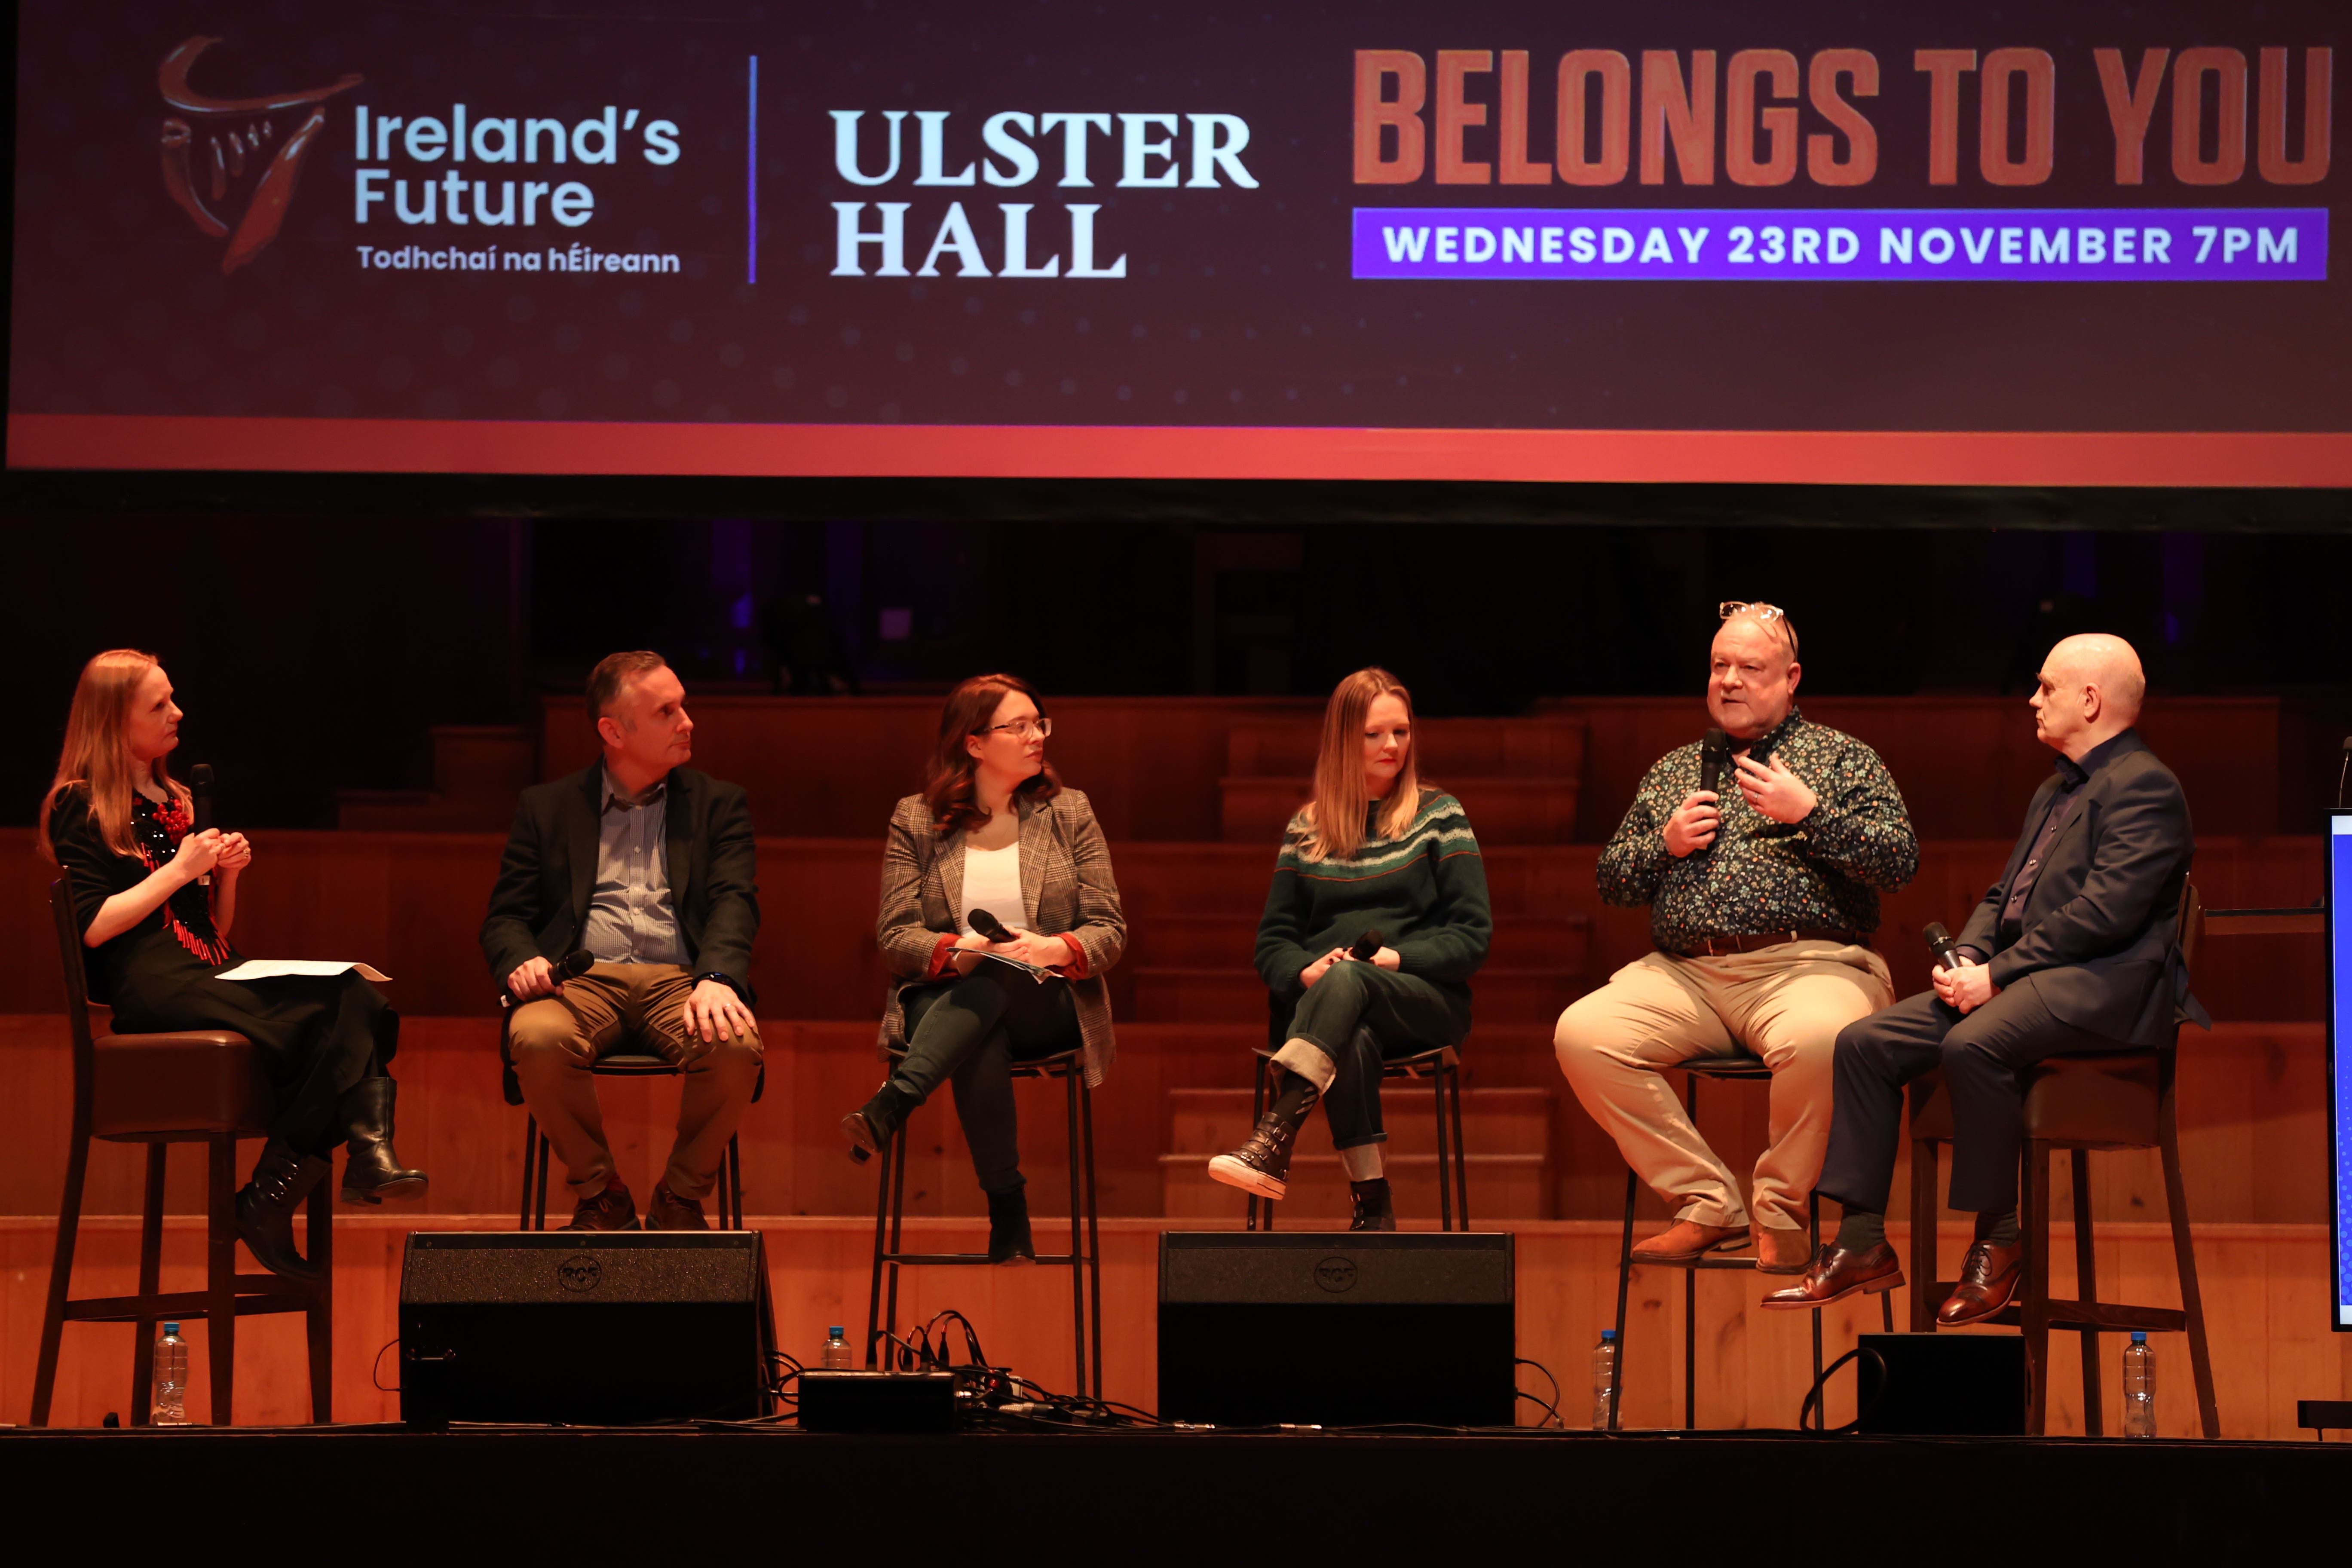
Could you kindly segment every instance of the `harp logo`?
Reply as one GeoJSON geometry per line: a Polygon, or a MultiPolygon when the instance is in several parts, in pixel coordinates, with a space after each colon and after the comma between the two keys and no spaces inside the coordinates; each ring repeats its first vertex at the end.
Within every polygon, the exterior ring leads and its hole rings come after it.
{"type": "Polygon", "coordinates": [[[278,236],[293,200],[302,167],[324,127],[327,100],[361,84],[362,76],[349,72],[331,86],[238,99],[215,99],[191,89],[188,77],[198,58],[221,39],[197,35],[167,54],[159,68],[157,83],[168,112],[161,126],[161,163],[166,191],[205,236],[227,240],[221,262],[222,273],[232,273],[250,261],[278,236]]]}

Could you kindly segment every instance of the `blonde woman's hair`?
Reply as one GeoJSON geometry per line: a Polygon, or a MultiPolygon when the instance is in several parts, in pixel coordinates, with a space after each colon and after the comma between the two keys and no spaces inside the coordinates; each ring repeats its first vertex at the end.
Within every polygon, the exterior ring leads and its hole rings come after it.
{"type": "MultiPolygon", "coordinates": [[[[1310,801],[1300,815],[1306,833],[1301,850],[1311,861],[1350,858],[1363,846],[1369,798],[1364,784],[1363,731],[1370,705],[1381,696],[1395,696],[1404,706],[1409,725],[1413,718],[1411,693],[1391,672],[1369,667],[1342,679],[1327,703],[1310,801]]],[[[1403,764],[1380,814],[1376,830],[1382,838],[1394,838],[1409,827],[1418,806],[1417,740],[1409,732],[1403,764]]]]}
{"type": "MultiPolygon", "coordinates": [[[[47,833],[52,811],[64,791],[78,784],[88,788],[91,816],[107,846],[118,855],[132,855],[131,817],[133,771],[126,742],[127,718],[138,687],[159,662],[150,652],[118,648],[98,654],[84,666],[74,692],[57,773],[40,809],[37,844],[52,864],[57,858],[47,833]]],[[[169,776],[164,758],[158,756],[151,765],[151,779],[171,795],[185,797],[187,792],[169,776]]]]}

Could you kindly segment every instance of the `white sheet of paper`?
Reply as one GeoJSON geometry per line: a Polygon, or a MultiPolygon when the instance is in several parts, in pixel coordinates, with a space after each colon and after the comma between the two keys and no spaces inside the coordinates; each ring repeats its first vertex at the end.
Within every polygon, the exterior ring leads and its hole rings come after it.
{"type": "Polygon", "coordinates": [[[390,977],[363,963],[345,961],[249,960],[234,969],[223,972],[215,977],[224,980],[247,982],[283,977],[327,977],[355,970],[362,978],[374,983],[389,983],[390,977]]]}

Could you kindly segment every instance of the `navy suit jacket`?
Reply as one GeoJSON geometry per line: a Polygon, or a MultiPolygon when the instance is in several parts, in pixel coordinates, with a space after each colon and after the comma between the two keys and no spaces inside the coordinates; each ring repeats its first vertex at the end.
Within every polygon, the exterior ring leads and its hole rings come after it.
{"type": "Polygon", "coordinates": [[[2192,994],[2178,939],[2179,903],[2195,849],[2189,808],[2177,778],[2131,730],[2115,738],[2120,742],[2078,789],[2082,797],[2053,841],[2027,900],[2016,939],[2000,943],[1999,919],[2013,879],[2038,835],[2060,781],[2054,773],[2036,793],[2004,871],[1975,909],[1958,942],[1989,964],[1993,982],[2003,988],[2030,984],[2059,1020],[2137,1047],[2167,1047],[2175,1039],[2179,1015],[2210,1028],[2210,1018],[2192,994]]]}

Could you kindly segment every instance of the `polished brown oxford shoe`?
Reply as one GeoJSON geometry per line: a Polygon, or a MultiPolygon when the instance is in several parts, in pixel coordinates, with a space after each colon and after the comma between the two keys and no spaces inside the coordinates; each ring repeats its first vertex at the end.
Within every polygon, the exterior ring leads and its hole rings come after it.
{"type": "Polygon", "coordinates": [[[614,1178],[597,1196],[577,1201],[572,1220],[562,1228],[570,1231],[622,1231],[638,1229],[638,1215],[631,1194],[619,1180],[614,1178]]]}
{"type": "Polygon", "coordinates": [[[644,1221],[644,1228],[649,1231],[707,1231],[710,1228],[699,1200],[680,1197],[663,1182],[655,1186],[644,1221]]]}
{"type": "Polygon", "coordinates": [[[1679,1218],[1666,1230],[1634,1244],[1631,1254],[1635,1264],[1673,1264],[1691,1262],[1712,1251],[1734,1249],[1749,1243],[1748,1226],[1711,1226],[1679,1218]]]}
{"type": "Polygon", "coordinates": [[[1883,1241],[1859,1253],[1830,1245],[1823,1247],[1797,1285],[1766,1295],[1759,1305],[1769,1310],[1817,1309],[1858,1293],[1878,1293],[1895,1289],[1904,1283],[1900,1261],[1891,1247],[1883,1241]]]}
{"type": "Polygon", "coordinates": [[[1959,1279],[1952,1294],[1938,1308],[1937,1318],[1939,1327],[1955,1327],[1980,1321],[1994,1315],[2010,1302],[2021,1279],[2022,1243],[2000,1247],[1980,1239],[1970,1246],[1962,1267],[1959,1279]]]}

